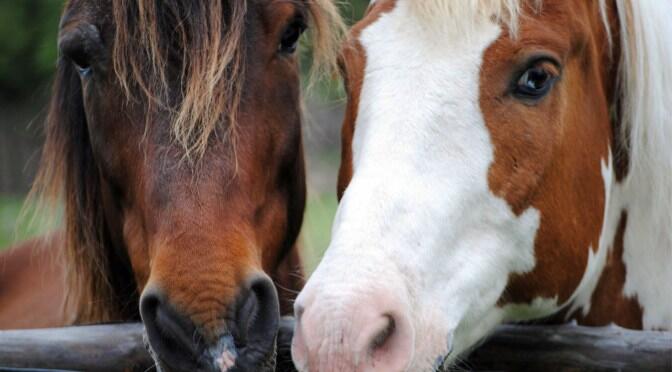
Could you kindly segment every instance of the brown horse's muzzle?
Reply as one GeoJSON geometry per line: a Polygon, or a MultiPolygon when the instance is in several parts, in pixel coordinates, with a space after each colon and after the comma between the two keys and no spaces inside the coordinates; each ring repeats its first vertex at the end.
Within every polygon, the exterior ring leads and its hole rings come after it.
{"type": "Polygon", "coordinates": [[[234,302],[227,307],[226,314],[219,314],[218,318],[223,319],[222,326],[212,336],[213,330],[206,330],[194,323],[190,317],[182,312],[170,301],[162,290],[155,288],[145,289],[140,302],[140,313],[146,329],[146,337],[154,357],[161,370],[192,371],[274,371],[276,360],[276,342],[280,321],[278,297],[273,282],[264,274],[255,274],[246,280],[239,290],[234,302]]]}

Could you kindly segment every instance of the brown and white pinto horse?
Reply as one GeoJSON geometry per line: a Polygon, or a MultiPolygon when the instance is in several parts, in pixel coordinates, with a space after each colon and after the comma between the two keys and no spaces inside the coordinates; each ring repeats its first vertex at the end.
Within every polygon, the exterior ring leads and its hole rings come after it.
{"type": "Polygon", "coordinates": [[[297,320],[292,355],[300,371],[432,371],[451,364],[501,322],[541,319],[553,316],[560,321],[572,319],[587,325],[616,324],[631,328],[672,329],[672,2],[654,0],[464,0],[379,0],[372,4],[365,18],[353,29],[342,58],[349,99],[343,130],[343,148],[338,191],[341,197],[329,249],[295,303],[297,320]]]}
{"type": "Polygon", "coordinates": [[[60,26],[58,68],[47,126],[46,142],[35,191],[49,202],[64,205],[64,232],[36,242],[28,243],[0,256],[0,328],[33,327],[142,319],[153,356],[160,370],[249,371],[273,371],[280,314],[291,309],[291,300],[302,286],[296,239],[301,225],[305,199],[304,164],[302,146],[299,72],[296,52],[299,37],[309,24],[315,29],[316,60],[329,60],[340,19],[330,0],[230,0],[72,0],[66,3],[60,26]],[[273,279],[282,295],[280,302],[273,279]]]}

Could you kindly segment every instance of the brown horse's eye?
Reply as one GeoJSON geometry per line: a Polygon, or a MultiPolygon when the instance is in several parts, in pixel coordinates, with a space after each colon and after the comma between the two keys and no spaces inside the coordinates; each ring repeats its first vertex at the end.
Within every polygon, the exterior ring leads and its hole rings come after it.
{"type": "Polygon", "coordinates": [[[95,26],[88,24],[83,24],[76,28],[65,33],[60,36],[59,45],[60,51],[64,57],[72,63],[81,77],[86,77],[91,74],[94,61],[99,55],[102,49],[102,45],[98,30],[95,26]]]}
{"type": "Polygon", "coordinates": [[[92,68],[91,67],[90,57],[82,50],[72,54],[69,57],[78,73],[83,77],[88,76],[91,72],[92,68]]]}
{"type": "Polygon", "coordinates": [[[290,24],[285,30],[282,35],[278,48],[278,52],[282,54],[293,54],[297,49],[300,36],[302,35],[306,28],[306,25],[303,20],[297,19],[290,24]]]}
{"type": "Polygon", "coordinates": [[[556,64],[546,61],[535,63],[523,72],[518,79],[513,90],[513,94],[518,98],[535,101],[540,99],[547,95],[553,86],[558,76],[556,64]]]}

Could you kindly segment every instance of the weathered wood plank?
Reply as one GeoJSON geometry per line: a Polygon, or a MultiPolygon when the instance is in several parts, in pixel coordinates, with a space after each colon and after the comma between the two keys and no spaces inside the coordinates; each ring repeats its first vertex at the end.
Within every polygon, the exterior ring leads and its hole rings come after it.
{"type": "Polygon", "coordinates": [[[571,325],[553,326],[541,326],[527,325],[523,326],[507,325],[500,326],[495,334],[484,344],[471,354],[466,367],[473,370],[492,371],[542,371],[546,372],[565,371],[651,371],[672,372],[672,332],[633,331],[614,326],[604,327],[583,327],[571,325]]]}
{"type": "MultiPolygon", "coordinates": [[[[487,342],[474,351],[463,367],[469,370],[484,371],[654,371],[672,371],[672,332],[644,332],[627,330],[617,327],[590,328],[569,325],[559,326],[510,326],[500,326],[487,342]]],[[[14,371],[18,368],[99,371],[135,370],[142,371],[153,365],[142,344],[142,326],[138,324],[120,324],[116,325],[102,325],[41,330],[13,331],[0,331],[0,371],[14,371]]]]}
{"type": "Polygon", "coordinates": [[[10,368],[50,369],[88,371],[118,371],[122,370],[139,371],[144,371],[153,364],[143,345],[142,336],[143,328],[141,324],[114,324],[50,329],[11,331],[0,331],[0,372],[3,367],[10,368]]]}

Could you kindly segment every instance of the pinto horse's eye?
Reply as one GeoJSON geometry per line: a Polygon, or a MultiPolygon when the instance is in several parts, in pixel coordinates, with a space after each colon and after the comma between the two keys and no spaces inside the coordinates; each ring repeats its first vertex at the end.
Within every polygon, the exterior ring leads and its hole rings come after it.
{"type": "Polygon", "coordinates": [[[301,19],[296,19],[285,29],[281,37],[280,42],[278,46],[278,52],[282,54],[293,54],[296,50],[298,46],[299,38],[307,28],[305,22],[301,19]]]}
{"type": "Polygon", "coordinates": [[[534,64],[522,73],[518,79],[513,90],[513,94],[518,98],[529,100],[538,100],[546,96],[553,86],[558,77],[557,66],[553,63],[547,61],[543,61],[534,64]]]}

